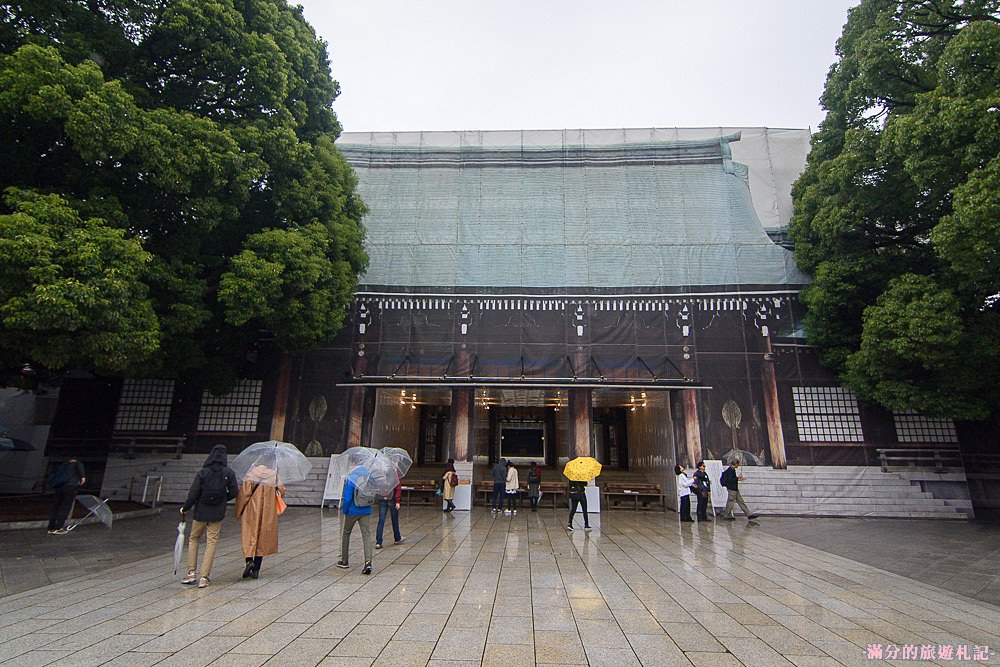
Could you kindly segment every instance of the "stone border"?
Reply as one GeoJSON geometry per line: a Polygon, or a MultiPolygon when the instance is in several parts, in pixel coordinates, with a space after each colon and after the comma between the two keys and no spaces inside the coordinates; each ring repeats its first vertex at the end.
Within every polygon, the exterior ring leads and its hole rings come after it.
{"type": "MultiPolygon", "coordinates": [[[[0,532],[5,531],[43,529],[47,528],[48,524],[48,520],[38,520],[36,521],[8,522],[0,522],[0,532]]],[[[162,512],[162,507],[115,513],[112,516],[114,521],[125,519],[135,518],[158,515],[162,512]]],[[[79,521],[80,525],[86,525],[100,523],[96,516],[89,516],[79,521]]]]}

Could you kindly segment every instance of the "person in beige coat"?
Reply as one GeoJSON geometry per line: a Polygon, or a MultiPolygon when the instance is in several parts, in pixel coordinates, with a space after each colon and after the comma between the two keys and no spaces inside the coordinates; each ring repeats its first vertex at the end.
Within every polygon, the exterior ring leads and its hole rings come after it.
{"type": "Polygon", "coordinates": [[[259,465],[252,468],[245,477],[240,487],[235,506],[235,517],[240,521],[241,531],[241,542],[246,564],[242,577],[257,579],[259,572],[263,557],[275,554],[278,550],[278,529],[277,496],[284,496],[285,487],[279,484],[276,471],[264,466],[259,465]]]}
{"type": "Polygon", "coordinates": [[[457,484],[457,473],[455,468],[453,459],[448,459],[442,478],[442,498],[447,504],[443,511],[450,512],[454,510],[456,506],[453,501],[455,494],[455,487],[457,484]]]}

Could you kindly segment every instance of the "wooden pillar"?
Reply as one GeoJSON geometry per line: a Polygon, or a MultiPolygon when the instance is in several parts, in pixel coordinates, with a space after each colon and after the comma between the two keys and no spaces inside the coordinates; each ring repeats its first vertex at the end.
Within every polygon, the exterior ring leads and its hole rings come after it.
{"type": "Polygon", "coordinates": [[[473,416],[472,412],[474,395],[474,388],[454,388],[451,395],[451,431],[448,446],[448,458],[452,458],[457,461],[467,461],[472,459],[470,455],[473,424],[473,416]]]}
{"type": "Polygon", "coordinates": [[[770,452],[772,461],[772,467],[776,469],[787,469],[787,462],[778,397],[774,356],[769,335],[765,337],[765,352],[761,369],[763,381],[764,403],[770,452]]]}
{"type": "MultiPolygon", "coordinates": [[[[685,436],[685,443],[689,466],[693,466],[703,458],[698,405],[698,391],[691,389],[683,389],[682,396],[684,412],[685,436]]],[[[694,377],[694,366],[688,359],[682,362],[682,371],[686,377],[694,377]]]]}
{"type": "Polygon", "coordinates": [[[593,456],[594,452],[592,428],[593,428],[592,389],[572,389],[568,391],[571,414],[570,427],[570,458],[581,456],[593,456]]]}
{"type": "Polygon", "coordinates": [[[292,365],[290,355],[282,354],[279,364],[277,384],[273,407],[269,439],[285,441],[284,435],[292,365]]]}
{"type": "MultiPolygon", "coordinates": [[[[352,386],[349,391],[348,406],[346,447],[355,447],[362,445],[366,404],[366,388],[362,386],[352,386]]],[[[353,377],[360,377],[364,375],[367,368],[367,358],[364,349],[359,349],[353,363],[353,377]]]]}
{"type": "Polygon", "coordinates": [[[350,388],[348,418],[348,423],[346,447],[355,447],[361,445],[362,427],[364,415],[365,391],[365,387],[355,386],[350,388]]]}

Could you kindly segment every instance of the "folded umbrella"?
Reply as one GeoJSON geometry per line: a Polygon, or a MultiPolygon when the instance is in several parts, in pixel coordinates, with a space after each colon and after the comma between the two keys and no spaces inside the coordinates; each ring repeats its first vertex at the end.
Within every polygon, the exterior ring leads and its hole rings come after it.
{"type": "Polygon", "coordinates": [[[186,522],[182,520],[178,525],[178,534],[175,542],[173,555],[174,575],[178,574],[179,567],[181,562],[184,549],[186,522]]]}

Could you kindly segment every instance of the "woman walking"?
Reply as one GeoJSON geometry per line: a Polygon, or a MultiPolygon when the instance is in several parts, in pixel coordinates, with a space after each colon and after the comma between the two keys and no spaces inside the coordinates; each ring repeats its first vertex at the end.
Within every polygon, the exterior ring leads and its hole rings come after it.
{"type": "Polygon", "coordinates": [[[684,467],[678,464],[674,469],[677,476],[677,490],[680,502],[680,508],[679,510],[681,522],[693,522],[690,513],[690,489],[694,482],[686,473],[684,467]]]}
{"type": "Polygon", "coordinates": [[[263,556],[275,555],[278,550],[278,526],[277,497],[285,495],[285,487],[279,484],[276,471],[263,465],[256,465],[247,472],[236,499],[235,516],[240,522],[242,548],[246,563],[242,578],[258,578],[263,556]]]}
{"type": "Polygon", "coordinates": [[[453,459],[448,459],[442,479],[442,498],[448,504],[442,511],[447,512],[453,511],[456,507],[453,501],[458,480],[457,473],[455,469],[453,459]]]}
{"type": "Polygon", "coordinates": [[[517,513],[516,506],[515,507],[519,485],[518,472],[512,461],[508,460],[507,465],[505,483],[505,492],[507,500],[507,508],[504,512],[505,515],[510,516],[517,513]]]}
{"type": "Polygon", "coordinates": [[[567,492],[570,500],[570,509],[567,529],[571,531],[574,530],[573,521],[578,507],[581,509],[584,520],[584,527],[586,531],[590,531],[586,492],[587,482],[570,480],[568,484],[567,492]]]}

